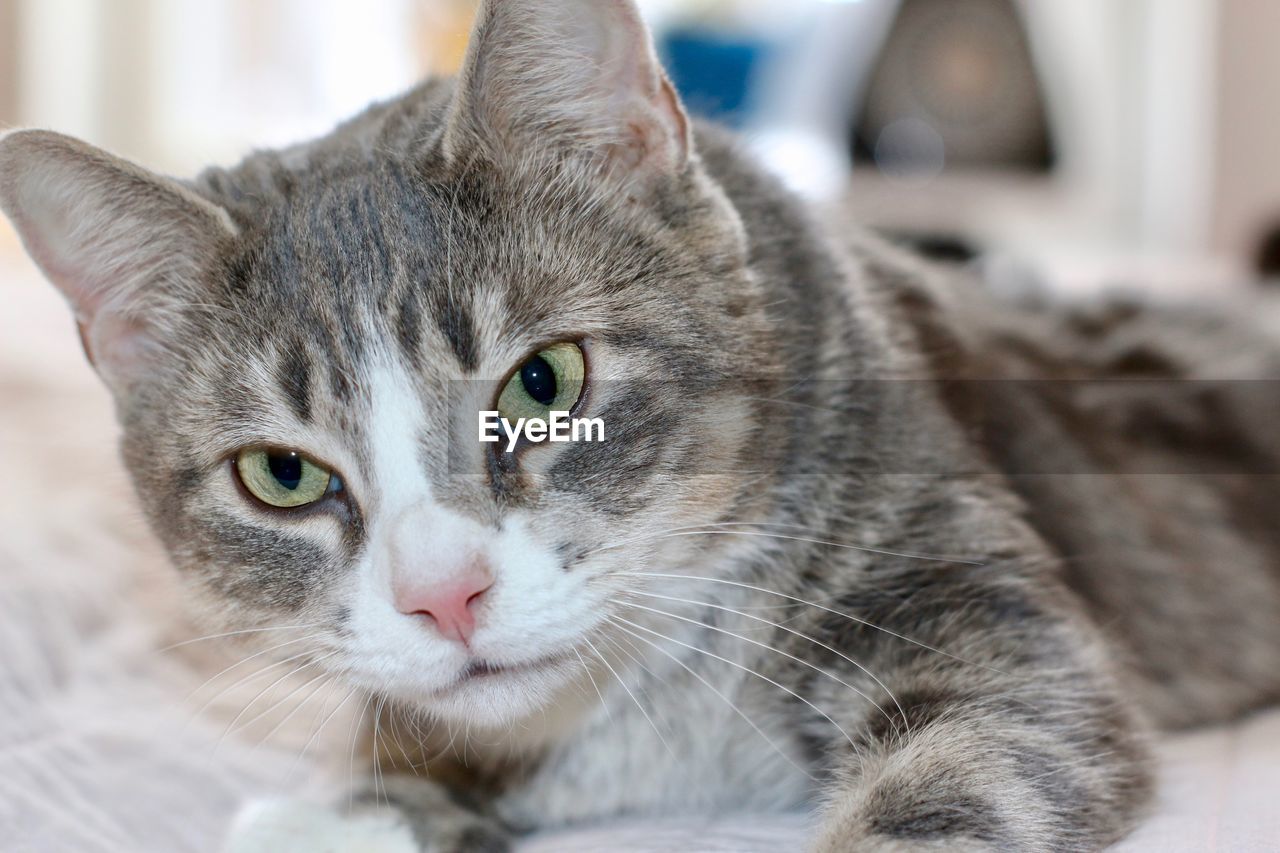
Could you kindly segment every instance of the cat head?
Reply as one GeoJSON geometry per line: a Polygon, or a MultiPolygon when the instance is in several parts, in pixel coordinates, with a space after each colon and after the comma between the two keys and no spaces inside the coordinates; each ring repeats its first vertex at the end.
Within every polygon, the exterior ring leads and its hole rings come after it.
{"type": "Polygon", "coordinates": [[[43,131],[19,131],[0,138],[0,201],[38,265],[70,301],[89,358],[113,394],[123,430],[123,454],[147,513],[208,618],[230,629],[304,625],[318,665],[357,684],[470,722],[504,724],[544,704],[573,680],[638,569],[687,565],[708,541],[662,534],[715,521],[760,493],[747,472],[754,449],[752,415],[736,401],[743,368],[767,374],[771,350],[739,216],[702,164],[686,114],[655,57],[650,38],[629,0],[494,0],[483,6],[460,77],[375,107],[324,139],[181,182],[161,177],[73,139],[43,131]],[[478,441],[477,411],[511,414],[563,410],[604,423],[604,441],[506,445],[478,441]]]}

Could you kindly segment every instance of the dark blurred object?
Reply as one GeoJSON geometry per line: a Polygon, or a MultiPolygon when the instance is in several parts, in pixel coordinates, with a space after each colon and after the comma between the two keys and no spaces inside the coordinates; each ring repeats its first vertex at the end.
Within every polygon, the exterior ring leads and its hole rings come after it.
{"type": "Polygon", "coordinates": [[[873,162],[884,172],[937,174],[945,169],[972,167],[1044,172],[1052,168],[1055,156],[1044,98],[1023,21],[1011,0],[903,0],[870,78],[853,142],[855,160],[873,162]]]}
{"type": "Polygon", "coordinates": [[[1255,262],[1258,274],[1271,283],[1280,283],[1280,223],[1276,223],[1264,236],[1258,249],[1255,262]]]}
{"type": "Polygon", "coordinates": [[[941,233],[910,232],[891,229],[880,229],[881,235],[893,243],[935,262],[950,264],[969,264],[978,258],[981,253],[979,247],[970,240],[960,235],[941,233]]]}
{"type": "Polygon", "coordinates": [[[737,127],[744,125],[750,107],[749,98],[755,72],[768,53],[768,44],[745,36],[736,37],[703,29],[681,29],[666,31],[658,47],[674,84],[688,108],[695,114],[737,127]]]}

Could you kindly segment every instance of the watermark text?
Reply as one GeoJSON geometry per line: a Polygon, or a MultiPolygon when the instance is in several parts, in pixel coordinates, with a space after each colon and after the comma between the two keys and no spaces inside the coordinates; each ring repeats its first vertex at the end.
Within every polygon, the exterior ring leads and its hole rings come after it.
{"type": "Polygon", "coordinates": [[[479,441],[483,443],[499,443],[506,437],[506,452],[510,453],[516,448],[521,437],[532,443],[553,442],[603,442],[606,435],[602,418],[571,418],[568,411],[551,411],[547,418],[518,418],[513,425],[497,411],[481,411],[479,415],[478,428],[479,441]]]}

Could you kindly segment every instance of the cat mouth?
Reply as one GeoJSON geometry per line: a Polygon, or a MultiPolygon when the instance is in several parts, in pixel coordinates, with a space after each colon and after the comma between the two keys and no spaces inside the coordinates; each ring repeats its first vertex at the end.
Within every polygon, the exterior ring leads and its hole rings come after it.
{"type": "Polygon", "coordinates": [[[434,699],[442,699],[460,692],[466,694],[469,688],[497,686],[508,680],[514,680],[517,684],[530,678],[556,669],[564,664],[571,656],[566,653],[553,653],[541,657],[519,662],[501,662],[480,657],[469,662],[447,683],[429,691],[429,696],[434,699]]]}
{"type": "Polygon", "coordinates": [[[459,680],[464,681],[483,678],[491,676],[504,674],[521,667],[515,667],[481,660],[472,662],[463,672],[459,680]]]}
{"type": "Polygon", "coordinates": [[[459,676],[455,684],[459,685],[504,676],[533,673],[557,665],[565,659],[566,655],[558,653],[548,655],[528,661],[516,663],[503,663],[482,659],[472,661],[459,676]]]}

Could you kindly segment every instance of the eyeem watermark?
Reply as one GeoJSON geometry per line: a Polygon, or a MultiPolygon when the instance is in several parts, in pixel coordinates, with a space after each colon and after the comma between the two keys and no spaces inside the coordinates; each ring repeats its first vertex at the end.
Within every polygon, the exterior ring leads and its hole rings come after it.
{"type": "Polygon", "coordinates": [[[536,418],[518,418],[514,425],[497,411],[480,411],[479,416],[479,441],[483,443],[498,443],[506,436],[506,452],[512,452],[522,436],[530,442],[539,443],[546,441],[557,442],[603,442],[605,436],[603,419],[599,418],[571,418],[567,411],[550,411],[548,419],[536,418]]]}

